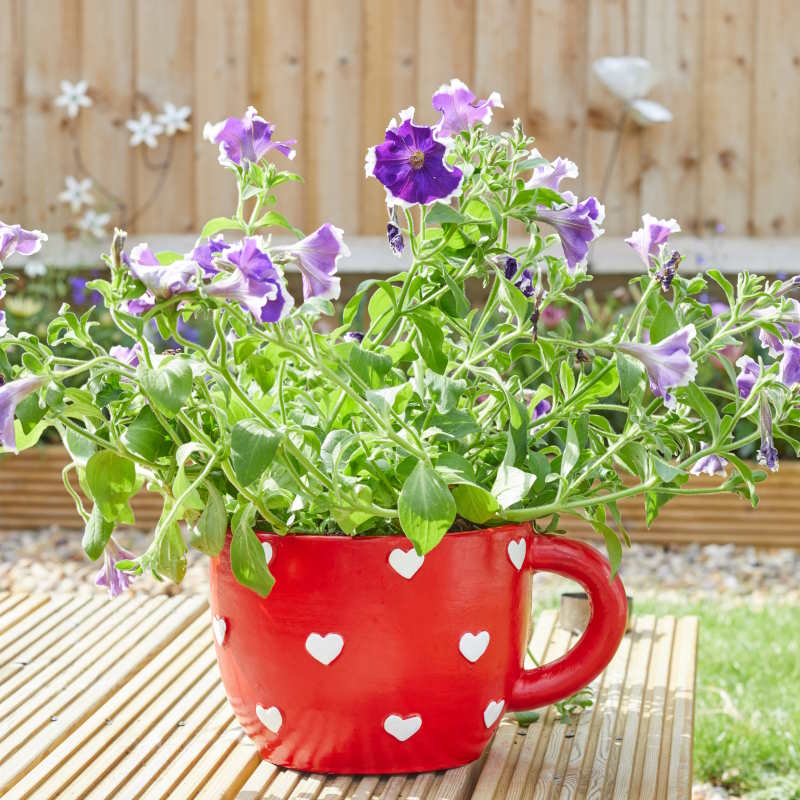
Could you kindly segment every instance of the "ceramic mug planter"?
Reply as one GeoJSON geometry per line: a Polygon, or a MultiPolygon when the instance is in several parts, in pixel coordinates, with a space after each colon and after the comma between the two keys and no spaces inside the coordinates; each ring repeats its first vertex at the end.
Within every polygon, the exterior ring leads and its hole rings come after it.
{"type": "Polygon", "coordinates": [[[593,548],[573,540],[535,534],[529,523],[447,535],[431,553],[419,558],[405,537],[260,536],[276,583],[266,600],[238,584],[231,573],[227,546],[211,566],[212,623],[223,684],[238,719],[265,759],[294,769],[325,773],[401,773],[451,768],[478,758],[505,712],[539,707],[564,698],[590,682],[612,658],[625,631],[626,595],[619,579],[609,583],[609,564],[593,548]],[[568,655],[533,670],[522,669],[529,633],[533,570],[552,571],[581,583],[591,597],[593,612],[587,631],[568,655]]]}

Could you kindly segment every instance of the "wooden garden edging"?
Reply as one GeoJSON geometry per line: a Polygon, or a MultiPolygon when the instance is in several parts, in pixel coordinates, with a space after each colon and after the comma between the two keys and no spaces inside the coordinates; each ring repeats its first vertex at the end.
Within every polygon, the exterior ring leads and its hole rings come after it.
{"type": "MultiPolygon", "coordinates": [[[[732,543],[770,547],[800,547],[800,527],[796,524],[800,515],[800,462],[784,461],[779,471],[759,485],[760,503],[756,511],[745,500],[729,495],[714,495],[676,498],[663,508],[654,526],[649,530],[645,528],[643,502],[637,499],[621,504],[623,520],[634,541],[654,543],[732,543]]],[[[0,532],[23,529],[37,529],[53,525],[69,528],[83,528],[82,522],[62,484],[61,471],[67,460],[64,450],[56,445],[30,449],[19,455],[0,458],[0,532]]],[[[155,525],[161,513],[161,497],[143,492],[132,503],[138,527],[147,530],[155,525]]],[[[586,538],[597,538],[589,526],[565,517],[564,524],[569,534],[586,538]]],[[[692,477],[694,485],[712,484],[715,479],[692,477]]],[[[77,488],[74,472],[71,480],[77,488]]]]}
{"type": "MultiPolygon", "coordinates": [[[[298,800],[395,800],[403,796],[426,800],[521,800],[525,798],[623,798],[630,800],[688,800],[691,792],[695,677],[698,626],[696,618],[637,616],[606,671],[594,681],[595,703],[567,724],[559,722],[552,707],[541,710],[539,719],[526,728],[506,717],[481,759],[466,766],[442,772],[391,776],[330,776],[298,773],[261,761],[251,741],[243,734],[224,695],[215,658],[207,600],[199,596],[145,598],[131,593],[114,601],[91,594],[50,596],[0,593],[0,796],[8,800],[60,798],[182,798],[298,800]]],[[[554,610],[537,615],[530,650],[539,661],[552,661],[574,644],[576,636],[559,627],[554,610]]]]}

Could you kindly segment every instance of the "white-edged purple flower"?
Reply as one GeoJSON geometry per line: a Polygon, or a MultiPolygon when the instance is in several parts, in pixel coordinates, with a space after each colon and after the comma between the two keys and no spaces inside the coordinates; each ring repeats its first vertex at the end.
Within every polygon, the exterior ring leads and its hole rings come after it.
{"type": "Polygon", "coordinates": [[[194,262],[202,268],[205,277],[212,277],[220,271],[214,264],[214,258],[221,256],[231,245],[224,240],[223,234],[220,233],[208,239],[202,244],[198,241],[193,249],[191,253],[187,254],[186,259],[194,262]]]}
{"type": "Polygon", "coordinates": [[[243,118],[231,117],[216,124],[208,123],[204,126],[203,137],[209,141],[219,145],[219,164],[242,166],[248,163],[258,163],[269,151],[274,149],[291,159],[295,157],[295,148],[296,140],[273,141],[274,125],[260,116],[254,107],[249,106],[243,118]]]}
{"type": "MultiPolygon", "coordinates": [[[[762,345],[767,348],[770,355],[777,358],[784,352],[785,341],[795,339],[800,333],[800,301],[789,297],[789,302],[792,306],[792,310],[773,323],[781,336],[777,336],[764,329],[759,331],[759,339],[762,345]]],[[[772,316],[772,309],[755,309],[750,313],[757,319],[772,316]]]]}
{"type": "Polygon", "coordinates": [[[646,267],[650,267],[652,259],[658,255],[660,246],[666,243],[671,234],[680,232],[680,227],[675,219],[663,220],[646,213],[642,218],[643,226],[631,234],[625,241],[639,256],[646,267]]]}
{"type": "Polygon", "coordinates": [[[418,125],[413,123],[414,107],[400,111],[400,125],[393,119],[386,130],[384,142],[369,149],[366,156],[365,169],[367,177],[375,177],[385,188],[387,205],[408,207],[419,204],[427,205],[437,201],[446,201],[458,191],[463,175],[458,168],[448,166],[445,161],[447,150],[446,145],[436,139],[434,130],[430,127],[418,125]]]}
{"type": "Polygon", "coordinates": [[[737,388],[740,398],[747,399],[751,393],[756,383],[760,376],[760,368],[757,362],[745,354],[736,361],[736,366],[739,367],[740,371],[736,379],[737,388]]]}
{"type": "Polygon", "coordinates": [[[570,274],[574,273],[586,260],[590,243],[605,232],[599,227],[605,216],[605,208],[595,197],[591,196],[585,200],[556,209],[539,206],[536,211],[536,219],[553,226],[560,239],[570,274]]]}
{"type": "Polygon", "coordinates": [[[6,321],[6,316],[5,311],[0,310],[0,337],[1,337],[7,334],[9,329],[8,329],[6,321]]]}
{"type": "Polygon", "coordinates": [[[800,383],[800,344],[790,340],[783,342],[783,354],[780,362],[778,375],[779,379],[785,386],[790,387],[796,384],[800,383]]]}
{"type": "MultiPolygon", "coordinates": [[[[694,463],[690,471],[691,474],[696,475],[705,474],[709,476],[719,475],[725,477],[727,476],[726,468],[728,464],[727,460],[716,454],[713,453],[703,456],[694,463]]],[[[706,446],[701,442],[701,448],[706,446]]]]}
{"type": "MultiPolygon", "coordinates": [[[[557,157],[553,162],[535,167],[530,178],[525,185],[527,189],[546,188],[560,192],[560,182],[564,179],[576,179],[580,175],[577,165],[569,159],[557,157]]],[[[541,155],[538,150],[532,150],[531,158],[540,158],[541,155]]]]}
{"type": "Polygon", "coordinates": [[[193,291],[196,287],[197,264],[190,260],[184,259],[165,265],[160,264],[156,256],[145,242],[133,247],[130,256],[130,272],[138,280],[158,299],[167,299],[175,295],[193,291]]]}
{"type": "Polygon", "coordinates": [[[760,447],[757,453],[757,461],[760,465],[765,466],[771,471],[778,471],[779,463],[778,456],[778,452],[774,445],[772,425],[772,415],[768,399],[766,393],[762,393],[760,398],[759,419],[760,423],[761,443],[760,447]]]}
{"type": "Polygon", "coordinates": [[[121,363],[136,368],[139,364],[139,357],[142,352],[141,344],[138,342],[131,347],[127,347],[123,345],[118,345],[112,346],[109,350],[109,355],[121,363]]]}
{"type": "Polygon", "coordinates": [[[449,84],[442,85],[434,94],[432,98],[433,108],[442,113],[441,119],[434,127],[435,134],[442,138],[452,137],[480,123],[488,125],[492,118],[492,109],[496,107],[503,108],[503,103],[500,94],[495,91],[485,100],[477,100],[475,95],[461,80],[453,78],[449,84]]]}
{"type": "Polygon", "coordinates": [[[675,402],[669,390],[673,388],[687,385],[695,378],[697,371],[697,364],[692,360],[690,344],[696,334],[695,325],[689,324],[662,340],[656,344],[628,343],[621,343],[617,346],[620,351],[639,360],[646,367],[652,393],[656,396],[664,398],[665,404],[671,408],[675,402]]]}
{"type": "Polygon", "coordinates": [[[364,337],[364,333],[356,331],[348,331],[342,337],[344,341],[360,344],[363,342],[364,337]]]}
{"type": "Polygon", "coordinates": [[[535,292],[535,284],[533,272],[526,267],[515,282],[516,289],[519,289],[526,298],[532,298],[535,292]]]}
{"type": "Polygon", "coordinates": [[[137,298],[123,302],[121,306],[123,310],[132,315],[139,316],[149,311],[155,306],[158,301],[152,291],[148,290],[143,294],[137,298]]]}
{"type": "Polygon", "coordinates": [[[38,230],[26,230],[18,224],[8,225],[0,221],[0,266],[15,253],[26,257],[37,253],[48,238],[46,234],[38,230]]]}
{"type": "Polygon", "coordinates": [[[223,298],[240,303],[257,321],[273,323],[283,318],[288,314],[294,303],[292,296],[288,292],[283,275],[273,264],[263,245],[261,237],[247,237],[227,251],[225,257],[237,269],[208,285],[205,292],[210,296],[223,298]]]}
{"type": "Polygon", "coordinates": [[[106,587],[111,598],[115,598],[126,590],[131,584],[135,578],[134,574],[119,570],[116,566],[119,561],[133,559],[134,555],[116,544],[115,539],[111,536],[104,551],[104,565],[95,576],[95,584],[100,587],[106,587]]]}
{"type": "Polygon", "coordinates": [[[552,408],[552,404],[550,398],[544,398],[538,402],[531,412],[531,417],[532,421],[536,420],[550,412],[552,408]]]}
{"type": "Polygon", "coordinates": [[[391,221],[387,223],[387,236],[390,249],[396,257],[401,257],[405,247],[404,238],[398,225],[391,221]]]}
{"type": "Polygon", "coordinates": [[[312,233],[293,245],[277,247],[276,251],[288,252],[295,260],[302,276],[303,294],[305,300],[315,297],[332,300],[337,299],[340,293],[340,278],[336,276],[338,261],[341,257],[350,257],[350,251],[343,239],[343,230],[334,226],[329,223],[325,223],[312,233]]]}
{"type": "Polygon", "coordinates": [[[44,378],[37,376],[26,376],[0,386],[0,446],[17,453],[14,421],[17,405],[29,395],[40,388],[44,383],[44,378]]]}

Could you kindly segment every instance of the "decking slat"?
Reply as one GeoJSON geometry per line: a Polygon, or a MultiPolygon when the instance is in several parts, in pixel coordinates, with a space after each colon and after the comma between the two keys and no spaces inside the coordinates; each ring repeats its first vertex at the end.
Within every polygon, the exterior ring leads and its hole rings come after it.
{"type": "MultiPolygon", "coordinates": [[[[296,773],[264,762],[235,719],[219,681],[205,598],[125,597],[114,603],[87,596],[0,595],[0,605],[8,610],[0,640],[0,789],[8,800],[70,798],[170,799],[315,800],[563,800],[619,798],[626,800],[687,800],[690,791],[697,635],[697,619],[637,617],[608,669],[594,680],[595,704],[564,724],[550,706],[526,729],[507,716],[478,762],[447,771],[404,776],[331,776],[296,773]]],[[[557,612],[538,614],[529,649],[538,662],[550,661],[568,650],[578,637],[557,624],[557,612]]]]}

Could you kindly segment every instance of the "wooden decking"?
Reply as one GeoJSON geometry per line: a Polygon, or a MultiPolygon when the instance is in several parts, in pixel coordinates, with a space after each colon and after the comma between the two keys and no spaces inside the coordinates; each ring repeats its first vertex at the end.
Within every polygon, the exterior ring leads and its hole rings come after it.
{"type": "MultiPolygon", "coordinates": [[[[683,799],[690,797],[697,619],[638,616],[608,670],[595,682],[595,705],[568,724],[560,723],[551,707],[526,729],[511,719],[505,720],[481,761],[449,772],[384,778],[305,775],[264,763],[236,723],[218,679],[206,599],[196,596],[146,598],[135,594],[112,602],[97,596],[0,596],[0,798],[172,798],[290,798],[294,800],[397,800],[401,798],[484,798],[556,798],[683,799]]],[[[555,611],[538,615],[531,645],[537,659],[550,660],[566,650],[576,637],[558,626],[555,611]]]]}

